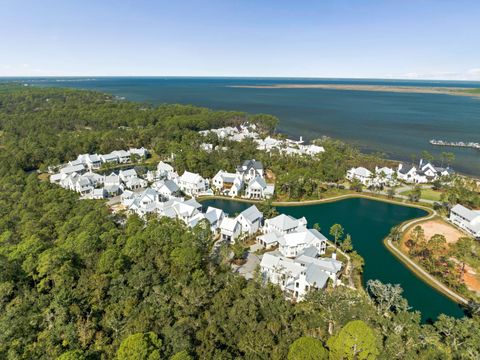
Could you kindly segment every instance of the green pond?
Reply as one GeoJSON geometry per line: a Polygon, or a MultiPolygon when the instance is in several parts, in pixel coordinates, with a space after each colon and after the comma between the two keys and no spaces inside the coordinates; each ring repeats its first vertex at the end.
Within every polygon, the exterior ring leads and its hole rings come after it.
{"type": "MultiPolygon", "coordinates": [[[[404,290],[404,296],[408,301],[413,310],[421,311],[423,322],[434,320],[442,313],[455,317],[462,317],[464,313],[458,304],[448,298],[418,278],[394,256],[390,252],[383,244],[383,240],[387,235],[392,227],[410,219],[426,216],[425,210],[362,198],[351,198],[335,202],[311,205],[277,207],[277,211],[299,218],[305,215],[311,227],[315,222],[320,224],[322,232],[328,237],[328,230],[333,224],[338,223],[344,227],[346,233],[351,234],[354,248],[365,260],[365,264],[363,280],[364,284],[371,279],[378,279],[385,283],[400,284],[404,290]]],[[[203,201],[201,205],[219,207],[232,216],[250,206],[252,204],[231,200],[213,199],[203,201]]]]}

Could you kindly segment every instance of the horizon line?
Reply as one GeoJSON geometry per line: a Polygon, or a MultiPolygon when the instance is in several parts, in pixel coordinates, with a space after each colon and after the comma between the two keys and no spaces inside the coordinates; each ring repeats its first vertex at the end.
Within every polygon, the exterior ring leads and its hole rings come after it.
{"type": "Polygon", "coordinates": [[[453,82],[470,82],[475,83],[480,82],[480,80],[454,79],[423,78],[419,78],[373,77],[330,77],[326,76],[318,77],[290,76],[252,76],[208,75],[0,75],[0,79],[59,79],[63,78],[68,79],[86,79],[95,80],[95,78],[176,78],[197,78],[236,79],[289,79],[312,80],[372,80],[395,81],[430,81],[453,82]]]}

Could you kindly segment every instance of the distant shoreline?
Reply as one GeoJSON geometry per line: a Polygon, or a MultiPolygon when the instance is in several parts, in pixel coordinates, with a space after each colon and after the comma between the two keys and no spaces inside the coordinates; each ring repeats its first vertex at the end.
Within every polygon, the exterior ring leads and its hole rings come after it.
{"type": "Polygon", "coordinates": [[[358,85],[336,84],[273,84],[271,85],[230,85],[229,87],[235,88],[282,89],[322,89],[339,90],[362,91],[390,92],[401,93],[412,93],[435,94],[453,95],[475,97],[480,97],[480,89],[476,89],[456,87],[430,87],[408,86],[371,85],[358,85]]]}

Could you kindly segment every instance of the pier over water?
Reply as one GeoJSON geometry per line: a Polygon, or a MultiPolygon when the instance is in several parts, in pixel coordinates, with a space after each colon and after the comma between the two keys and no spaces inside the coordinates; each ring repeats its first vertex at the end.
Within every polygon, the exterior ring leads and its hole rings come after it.
{"type": "Polygon", "coordinates": [[[440,140],[433,139],[428,142],[432,145],[437,146],[457,147],[472,148],[479,150],[480,150],[480,143],[472,142],[452,142],[440,140]]]}

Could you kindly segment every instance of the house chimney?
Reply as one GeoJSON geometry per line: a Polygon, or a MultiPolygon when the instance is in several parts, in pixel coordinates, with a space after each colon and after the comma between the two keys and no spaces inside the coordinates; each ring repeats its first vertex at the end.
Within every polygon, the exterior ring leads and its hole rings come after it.
{"type": "Polygon", "coordinates": [[[331,257],[332,257],[333,260],[336,260],[336,256],[337,258],[336,253],[337,252],[333,252],[331,257]]]}

